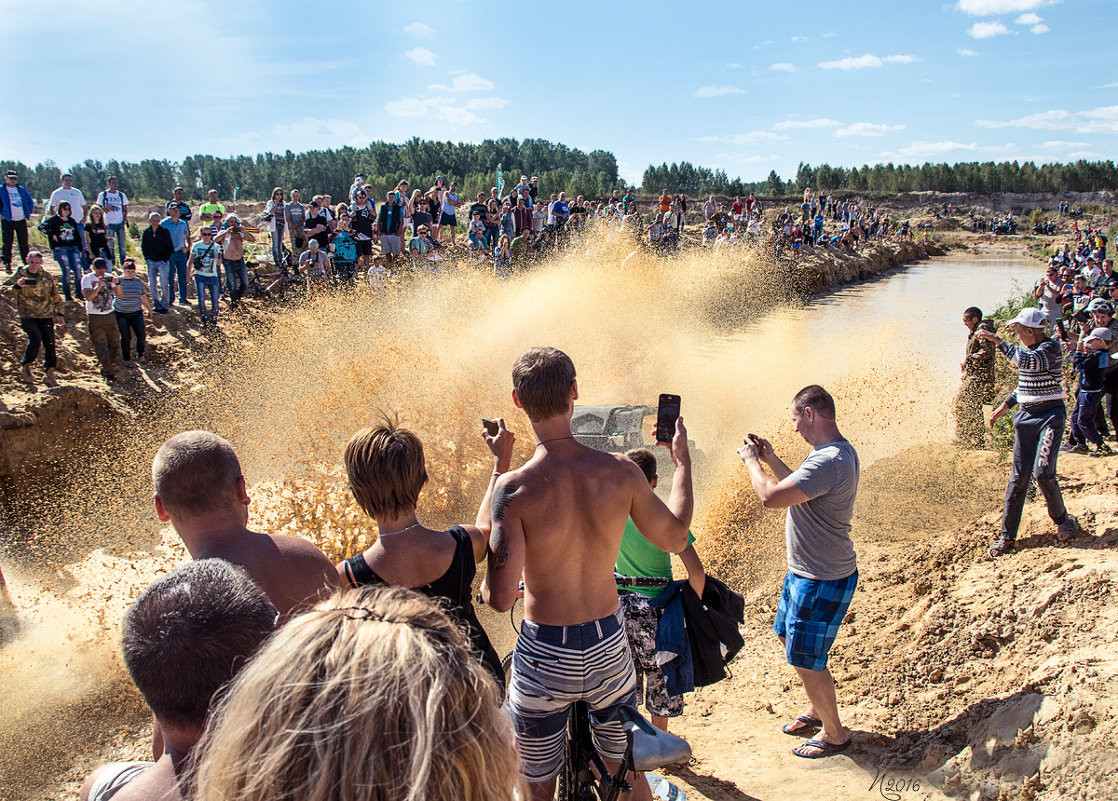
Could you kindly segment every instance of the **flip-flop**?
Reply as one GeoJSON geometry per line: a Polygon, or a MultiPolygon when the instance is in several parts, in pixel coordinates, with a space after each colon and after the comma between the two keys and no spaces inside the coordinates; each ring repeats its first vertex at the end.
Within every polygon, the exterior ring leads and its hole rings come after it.
{"type": "Polygon", "coordinates": [[[845,743],[839,744],[833,744],[825,741],[814,739],[810,739],[795,748],[791,749],[793,754],[802,758],[811,759],[822,758],[843,752],[852,745],[852,739],[848,739],[845,743]],[[819,750],[819,753],[809,754],[801,753],[799,749],[814,748],[819,750]]]}
{"type": "Polygon", "coordinates": [[[822,721],[805,715],[800,715],[791,723],[787,724],[782,727],[782,732],[788,735],[795,736],[801,736],[818,729],[822,728],[822,721]],[[804,724],[798,726],[795,724],[804,724]]]}

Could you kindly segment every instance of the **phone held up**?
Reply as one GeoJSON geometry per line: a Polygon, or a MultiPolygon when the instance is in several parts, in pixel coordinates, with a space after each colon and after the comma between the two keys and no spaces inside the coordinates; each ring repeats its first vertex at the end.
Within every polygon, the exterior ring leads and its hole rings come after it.
{"type": "Polygon", "coordinates": [[[484,427],[489,436],[496,437],[499,430],[497,422],[487,418],[481,418],[484,427]]]}
{"type": "Polygon", "coordinates": [[[660,394],[659,399],[656,427],[656,443],[671,443],[675,433],[676,420],[680,416],[681,404],[681,396],[669,394],[660,394]]]}

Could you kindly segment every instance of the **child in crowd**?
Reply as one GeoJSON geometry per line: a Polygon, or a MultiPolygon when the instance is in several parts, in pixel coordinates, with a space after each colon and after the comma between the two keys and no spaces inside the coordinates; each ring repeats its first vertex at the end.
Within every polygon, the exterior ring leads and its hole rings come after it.
{"type": "Polygon", "coordinates": [[[383,287],[387,276],[387,271],[384,264],[384,257],[381,255],[377,255],[372,258],[372,264],[366,274],[371,288],[375,291],[383,287]]]}
{"type": "Polygon", "coordinates": [[[1085,337],[1077,341],[1073,355],[1073,366],[1079,376],[1079,385],[1074,409],[1071,416],[1071,429],[1068,442],[1063,449],[1076,453],[1088,453],[1087,441],[1095,446],[1093,453],[1098,456],[1114,453],[1109,445],[1104,442],[1097,428],[1096,419],[1104,386],[1104,373],[1109,365],[1107,348],[1113,337],[1113,332],[1108,328],[1100,327],[1094,329],[1085,337]]]}

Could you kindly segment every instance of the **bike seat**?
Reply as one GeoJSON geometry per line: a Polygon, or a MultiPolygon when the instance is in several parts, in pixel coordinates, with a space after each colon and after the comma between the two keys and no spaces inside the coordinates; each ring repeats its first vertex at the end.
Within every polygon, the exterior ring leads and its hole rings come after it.
{"type": "Polygon", "coordinates": [[[671,764],[687,763],[692,753],[690,745],[683,739],[655,727],[648,721],[632,706],[624,705],[618,708],[617,715],[626,728],[627,738],[631,744],[633,768],[639,771],[649,771],[671,764]]]}

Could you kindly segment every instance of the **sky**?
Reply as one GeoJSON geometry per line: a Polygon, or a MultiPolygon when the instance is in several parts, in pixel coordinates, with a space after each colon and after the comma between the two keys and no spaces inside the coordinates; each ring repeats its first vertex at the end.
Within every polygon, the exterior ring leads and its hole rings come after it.
{"type": "Polygon", "coordinates": [[[800,162],[851,167],[865,164],[1020,160],[1041,163],[1118,158],[1118,60],[1112,56],[1118,25],[1113,0],[958,0],[954,3],[864,2],[586,2],[572,3],[429,0],[425,2],[241,0],[237,3],[39,0],[0,0],[9,76],[0,86],[5,119],[0,131],[0,156],[32,164],[49,159],[64,167],[86,160],[128,160],[309,150],[418,138],[476,142],[490,137],[543,138],[587,151],[600,148],[616,154],[622,176],[636,184],[649,163],[686,161],[760,181],[773,170],[790,179],[800,162]]]}

